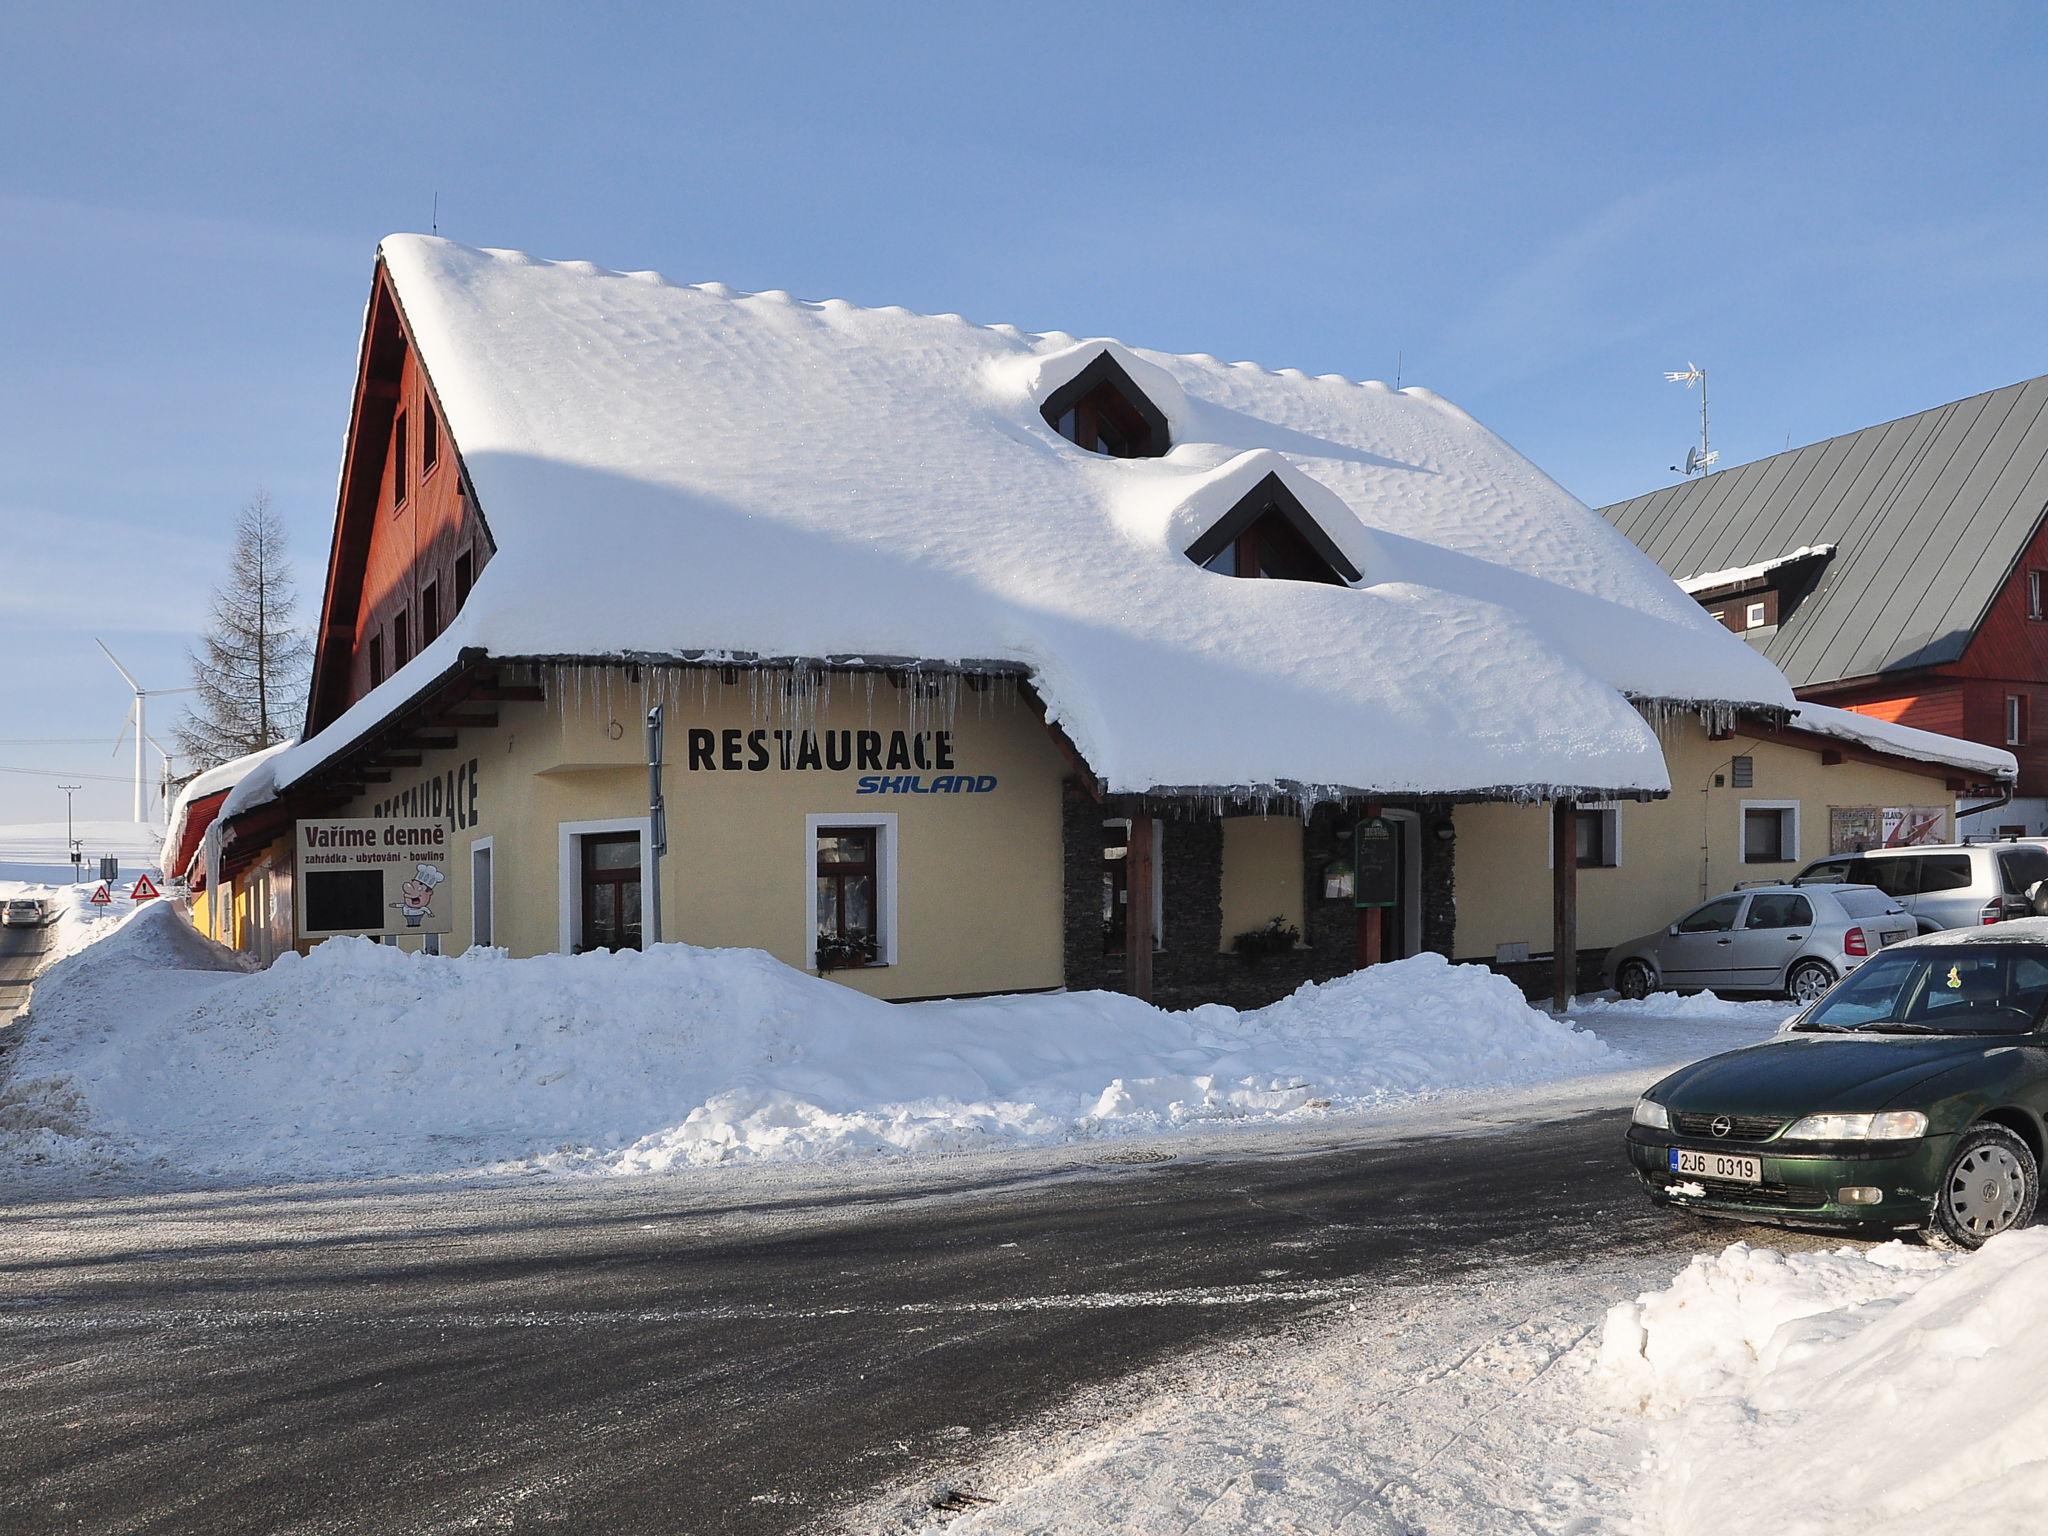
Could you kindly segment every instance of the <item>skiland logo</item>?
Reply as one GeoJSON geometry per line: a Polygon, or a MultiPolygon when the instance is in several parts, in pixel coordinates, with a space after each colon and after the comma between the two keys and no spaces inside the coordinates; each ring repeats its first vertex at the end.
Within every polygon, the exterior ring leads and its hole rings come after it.
{"type": "Polygon", "coordinates": [[[927,784],[923,775],[864,775],[857,780],[856,793],[861,795],[902,793],[919,794],[985,793],[996,790],[998,779],[993,775],[935,775],[927,784]]]}

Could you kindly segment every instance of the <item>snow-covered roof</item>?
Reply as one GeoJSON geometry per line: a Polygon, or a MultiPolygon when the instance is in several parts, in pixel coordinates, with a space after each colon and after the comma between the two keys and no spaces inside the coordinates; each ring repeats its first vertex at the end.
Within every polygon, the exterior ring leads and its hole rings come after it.
{"type": "MultiPolygon", "coordinates": [[[[167,855],[174,859],[183,846],[185,827],[191,809],[205,798],[235,789],[255,766],[280,754],[294,743],[287,740],[203,770],[185,783],[169,811],[162,845],[167,855]]],[[[180,867],[166,872],[174,877],[184,873],[180,867]]]]}
{"type": "Polygon", "coordinates": [[[2018,773],[2015,754],[2000,748],[1885,721],[1872,716],[1827,705],[1801,701],[1792,722],[1796,728],[1843,740],[1893,755],[1951,766],[2001,781],[2014,781],[2018,773]]]}
{"type": "Polygon", "coordinates": [[[1761,580],[1782,568],[1803,561],[1832,555],[1836,546],[1831,543],[1803,546],[1788,553],[1747,565],[1676,578],[1677,585],[1688,594],[1695,594],[1723,587],[1761,580]]]}
{"type": "Polygon", "coordinates": [[[380,253],[495,542],[468,603],[435,643],[278,766],[285,785],[358,737],[473,646],[499,657],[650,655],[999,661],[1025,669],[1053,717],[1112,791],[1284,785],[1397,793],[1559,786],[1665,790],[1663,752],[1628,696],[1788,707],[1794,700],[1777,670],[1693,605],[1626,538],[1463,412],[1431,393],[905,312],[757,294],[398,235],[380,253]],[[1363,578],[1351,586],[1225,578],[1193,565],[1184,550],[1269,474],[1293,491],[1363,578]],[[1107,351],[1167,418],[1173,447],[1162,459],[1115,460],[1080,450],[1045,425],[1039,403],[1107,351]]]}

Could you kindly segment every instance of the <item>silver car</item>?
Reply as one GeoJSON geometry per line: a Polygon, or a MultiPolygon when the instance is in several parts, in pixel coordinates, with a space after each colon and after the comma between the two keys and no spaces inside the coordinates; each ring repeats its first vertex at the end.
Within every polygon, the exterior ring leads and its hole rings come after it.
{"type": "Polygon", "coordinates": [[[1605,959],[1606,982],[1624,997],[1637,999],[1659,989],[1781,993],[1804,1004],[1816,1000],[1836,981],[1882,947],[1917,936],[1917,922],[1894,900],[1873,886],[1838,884],[1816,885],[1760,884],[1721,895],[1695,908],[1659,932],[1613,947],[1605,959]]]}
{"type": "Polygon", "coordinates": [[[1799,884],[1846,882],[1872,885],[1891,896],[1916,919],[1920,933],[1988,924],[2012,917],[2036,915],[2032,899],[2048,874],[2048,848],[2032,842],[1903,846],[1830,856],[1810,863],[1797,879],[1799,884]]]}
{"type": "Polygon", "coordinates": [[[36,898],[17,897],[0,904],[0,926],[11,927],[34,927],[42,925],[46,916],[43,904],[36,898]]]}

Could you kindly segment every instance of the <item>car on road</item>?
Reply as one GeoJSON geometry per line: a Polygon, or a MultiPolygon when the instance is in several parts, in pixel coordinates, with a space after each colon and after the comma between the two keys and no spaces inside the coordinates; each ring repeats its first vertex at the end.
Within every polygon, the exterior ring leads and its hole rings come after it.
{"type": "Polygon", "coordinates": [[[1870,959],[1766,1042],[1701,1060],[1658,1081],[1638,1100],[1627,1136],[1628,1157],[1654,1201],[1710,1214],[1793,1225],[1917,1230],[1937,1246],[1976,1248],[1990,1237],[2034,1220],[2048,1135],[2048,919],[2034,918],[1908,940],[1870,959]]]}
{"type": "Polygon", "coordinates": [[[1916,924],[1898,902],[1870,886],[1835,884],[1812,887],[1762,883],[1717,896],[1658,931],[1613,947],[1604,961],[1606,983],[1625,998],[1642,998],[1659,989],[1780,993],[1809,1004],[1871,955],[1916,935],[1916,924]]]}
{"type": "Polygon", "coordinates": [[[1797,884],[1846,883],[1873,885],[1899,902],[1914,917],[1921,933],[1986,925],[2011,918],[2037,915],[2032,899],[2048,876],[2048,848],[2036,842],[1883,847],[1860,853],[1834,855],[1811,862],[1796,879],[1797,884]]]}
{"type": "Polygon", "coordinates": [[[31,897],[18,897],[9,899],[0,905],[0,927],[38,927],[45,922],[48,915],[42,901],[31,897]]]}

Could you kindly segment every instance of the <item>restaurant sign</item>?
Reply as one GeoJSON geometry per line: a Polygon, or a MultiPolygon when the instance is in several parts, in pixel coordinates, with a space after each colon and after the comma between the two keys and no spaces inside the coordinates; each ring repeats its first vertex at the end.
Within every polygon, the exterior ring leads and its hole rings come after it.
{"type": "Polygon", "coordinates": [[[445,884],[449,871],[450,837],[445,821],[406,821],[372,818],[318,818],[297,823],[296,927],[301,941],[349,935],[376,937],[423,933],[446,934],[452,930],[453,903],[445,884]]]}

